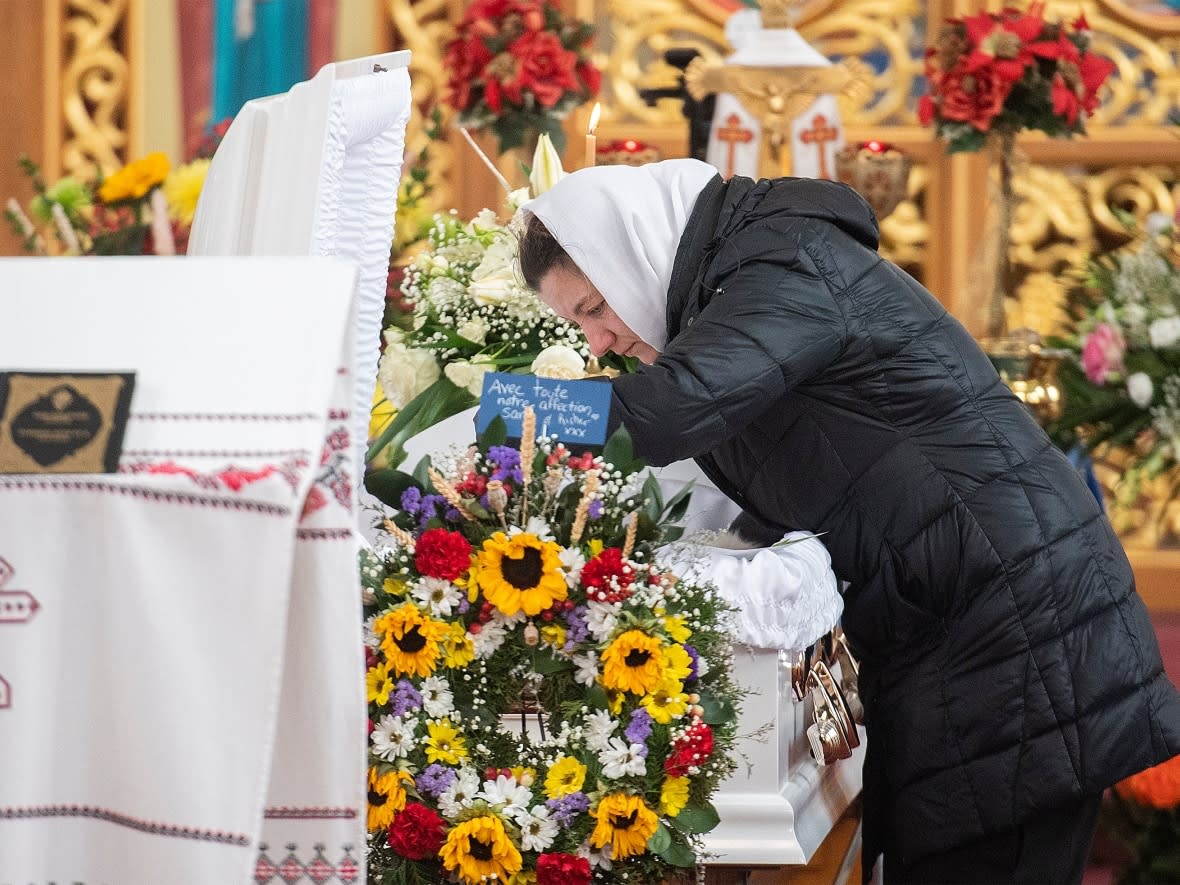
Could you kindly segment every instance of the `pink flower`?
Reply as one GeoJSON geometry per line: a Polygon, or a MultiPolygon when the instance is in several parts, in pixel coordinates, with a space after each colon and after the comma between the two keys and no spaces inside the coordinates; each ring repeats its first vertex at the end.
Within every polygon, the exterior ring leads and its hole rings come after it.
{"type": "Polygon", "coordinates": [[[1118,328],[1107,323],[1099,323],[1083,342],[1082,353],[1082,362],[1086,376],[1092,383],[1099,384],[1105,383],[1109,373],[1121,373],[1126,370],[1123,361],[1126,347],[1124,337],[1118,328]]]}

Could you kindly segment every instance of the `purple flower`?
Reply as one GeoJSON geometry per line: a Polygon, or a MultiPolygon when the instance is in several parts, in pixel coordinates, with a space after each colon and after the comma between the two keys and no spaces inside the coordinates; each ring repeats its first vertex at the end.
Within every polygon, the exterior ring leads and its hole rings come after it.
{"type": "Polygon", "coordinates": [[[697,681],[699,672],[699,654],[692,646],[685,644],[683,647],[690,657],[690,675],[686,678],[685,682],[697,681]]]}
{"type": "Polygon", "coordinates": [[[547,800],[546,805],[549,809],[554,820],[561,825],[567,825],[575,819],[578,815],[586,812],[589,807],[589,799],[583,792],[574,792],[562,797],[547,800]]]}
{"type": "Polygon", "coordinates": [[[567,634],[567,639],[577,643],[583,642],[586,638],[588,632],[587,621],[587,610],[585,606],[577,606],[564,614],[568,625],[567,634]]]}
{"type": "Polygon", "coordinates": [[[422,699],[420,694],[408,680],[403,679],[398,681],[392,698],[393,712],[394,716],[401,716],[413,710],[421,709],[422,699]]]}
{"type": "Polygon", "coordinates": [[[455,771],[437,763],[431,763],[416,779],[415,784],[421,792],[428,793],[436,797],[448,788],[455,777],[455,771]]]}
{"type": "Polygon", "coordinates": [[[444,518],[447,522],[457,523],[462,521],[462,517],[458,509],[452,506],[448,506],[445,511],[444,518]]]}
{"type": "Polygon", "coordinates": [[[595,499],[590,502],[587,511],[587,515],[589,519],[594,520],[601,518],[603,510],[604,509],[601,500],[595,499]]]}
{"type": "Polygon", "coordinates": [[[422,497],[421,490],[412,486],[403,491],[400,500],[402,510],[411,515],[417,514],[420,510],[422,497]]]}
{"type": "Polygon", "coordinates": [[[637,708],[631,713],[630,722],[623,733],[630,744],[643,744],[651,734],[653,720],[649,713],[644,708],[637,708]]]}
{"type": "Polygon", "coordinates": [[[434,494],[430,494],[421,498],[421,502],[419,512],[419,523],[421,528],[425,529],[430,520],[438,517],[440,508],[446,505],[445,499],[440,495],[434,494]]]}
{"type": "Polygon", "coordinates": [[[490,479],[502,481],[511,480],[518,484],[523,481],[523,475],[521,467],[519,452],[514,448],[506,446],[491,446],[487,455],[487,463],[494,468],[490,479]]]}

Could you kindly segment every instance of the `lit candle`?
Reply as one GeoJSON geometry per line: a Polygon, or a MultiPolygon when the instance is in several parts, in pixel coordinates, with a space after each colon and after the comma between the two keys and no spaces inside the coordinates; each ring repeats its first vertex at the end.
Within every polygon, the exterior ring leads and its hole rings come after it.
{"type": "Polygon", "coordinates": [[[589,167],[593,167],[596,162],[596,141],[595,130],[598,123],[601,111],[600,104],[597,101],[591,113],[586,136],[585,147],[584,166],[589,167]]]}
{"type": "Polygon", "coordinates": [[[153,238],[154,254],[161,256],[172,256],[176,254],[175,242],[172,228],[168,213],[168,205],[164,194],[158,186],[152,191],[149,202],[152,216],[151,221],[151,229],[153,238]]]}

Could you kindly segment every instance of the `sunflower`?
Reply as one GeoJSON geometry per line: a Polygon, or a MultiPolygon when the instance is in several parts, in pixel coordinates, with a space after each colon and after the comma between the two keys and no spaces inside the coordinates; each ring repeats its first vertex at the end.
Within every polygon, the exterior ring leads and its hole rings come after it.
{"type": "Polygon", "coordinates": [[[439,762],[449,765],[457,765],[460,761],[468,756],[464,737],[453,725],[449,720],[435,720],[427,724],[428,737],[425,743],[425,750],[428,761],[432,763],[439,762]]]}
{"type": "Polygon", "coordinates": [[[621,859],[645,852],[648,839],[657,831],[658,819],[640,796],[617,793],[604,796],[591,814],[597,821],[590,838],[591,846],[601,848],[609,843],[612,848],[611,859],[621,859]]]}
{"type": "Polygon", "coordinates": [[[379,664],[366,671],[366,688],[367,700],[383,706],[388,703],[389,696],[394,684],[387,667],[383,664],[379,664]]]}
{"type": "Polygon", "coordinates": [[[469,634],[462,623],[455,622],[450,624],[447,634],[442,640],[443,662],[445,667],[454,669],[463,668],[474,659],[474,645],[469,634]]]}
{"type": "Polygon", "coordinates": [[[661,789],[659,804],[660,813],[669,817],[674,817],[680,813],[687,803],[689,796],[689,779],[685,777],[670,777],[665,779],[661,789]]]}
{"type": "Polygon", "coordinates": [[[574,757],[564,756],[551,766],[545,780],[545,794],[550,799],[555,799],[581,790],[586,776],[587,767],[574,757]]]}
{"type": "Polygon", "coordinates": [[[442,653],[440,642],[447,634],[449,629],[447,624],[424,615],[414,604],[406,603],[380,616],[374,623],[374,632],[381,637],[381,647],[393,672],[397,675],[406,675],[424,677],[431,675],[437,666],[442,653]]]}
{"type": "Polygon", "coordinates": [[[633,629],[625,632],[616,638],[602,654],[603,671],[602,683],[608,690],[627,691],[640,695],[645,695],[655,691],[666,678],[664,657],[660,640],[639,630],[633,629]]]}
{"type": "Polygon", "coordinates": [[[498,532],[484,543],[478,557],[478,582],[488,601],[506,616],[511,617],[522,611],[529,616],[534,616],[567,597],[567,586],[561,569],[560,546],[551,541],[543,541],[533,534],[524,532],[508,537],[502,532],[498,532]]]}
{"type": "Polygon", "coordinates": [[[673,679],[667,679],[660,684],[656,690],[643,697],[642,704],[655,722],[664,725],[668,725],[674,720],[684,715],[688,706],[688,696],[684,693],[682,683],[673,679]]]}
{"type": "Polygon", "coordinates": [[[508,837],[501,819],[493,815],[483,815],[460,823],[451,829],[439,854],[445,868],[452,872],[457,872],[462,882],[473,884],[492,878],[504,880],[522,869],[523,863],[520,852],[508,837]]]}
{"type": "Polygon", "coordinates": [[[413,777],[404,771],[387,771],[382,774],[375,768],[370,768],[368,774],[368,805],[367,828],[370,832],[388,828],[396,815],[405,807],[407,798],[403,782],[413,783],[413,777]]]}

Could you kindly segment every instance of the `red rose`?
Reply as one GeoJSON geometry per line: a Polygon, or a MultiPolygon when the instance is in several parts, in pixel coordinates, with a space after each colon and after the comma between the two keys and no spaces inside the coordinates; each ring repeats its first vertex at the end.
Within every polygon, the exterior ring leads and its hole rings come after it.
{"type": "Polygon", "coordinates": [[[576,69],[577,75],[583,84],[589,98],[598,95],[601,85],[602,74],[596,66],[586,61],[582,61],[577,64],[576,69]]]}
{"type": "Polygon", "coordinates": [[[470,543],[459,533],[440,528],[425,531],[417,540],[415,547],[415,566],[422,575],[452,581],[469,569],[472,549],[470,543]]]}
{"type": "Polygon", "coordinates": [[[472,103],[472,86],[478,84],[483,78],[485,66],[492,60],[492,55],[481,38],[476,37],[470,39],[456,38],[447,45],[444,65],[449,72],[447,102],[459,112],[469,110],[472,103]]]}
{"type": "Polygon", "coordinates": [[[539,854],[536,867],[537,885],[588,885],[591,873],[588,859],[572,855],[559,853],[539,854]]]}
{"type": "Polygon", "coordinates": [[[388,837],[388,845],[398,854],[411,860],[420,861],[436,856],[445,839],[446,823],[438,814],[429,808],[418,803],[407,803],[405,807],[394,819],[389,828],[388,837]]]}
{"type": "Polygon", "coordinates": [[[967,122],[979,131],[989,132],[993,119],[1000,113],[1011,90],[1012,84],[999,75],[994,67],[980,67],[969,72],[964,65],[945,73],[941,86],[940,114],[943,119],[967,122]]]}
{"type": "Polygon", "coordinates": [[[509,46],[509,51],[519,62],[516,85],[523,91],[531,91],[541,106],[548,108],[557,104],[565,93],[579,91],[579,84],[574,73],[578,55],[565,49],[556,35],[547,31],[525,32],[509,46]]]}

